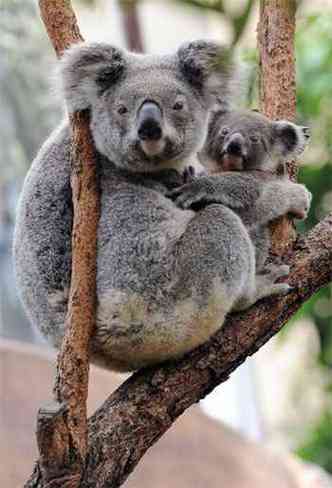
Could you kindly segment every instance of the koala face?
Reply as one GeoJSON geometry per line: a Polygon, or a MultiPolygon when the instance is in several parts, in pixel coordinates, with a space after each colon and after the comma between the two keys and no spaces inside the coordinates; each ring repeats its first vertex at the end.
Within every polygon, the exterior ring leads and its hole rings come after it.
{"type": "Polygon", "coordinates": [[[302,153],[309,138],[309,131],[307,127],[302,127],[288,121],[272,121],[256,111],[231,111],[229,112],[216,112],[211,117],[207,139],[203,150],[201,154],[202,162],[213,171],[237,171],[258,169],[275,170],[281,162],[302,153]]]}
{"type": "Polygon", "coordinates": [[[97,149],[109,159],[121,167],[132,171],[149,171],[158,170],[162,167],[176,166],[197,150],[199,144],[203,141],[206,131],[207,110],[203,102],[181,81],[167,75],[161,76],[152,75],[152,81],[148,84],[146,79],[151,68],[147,71],[139,72],[127,78],[125,85],[120,83],[113,89],[107,90],[98,100],[92,109],[92,131],[97,149]]]}
{"type": "Polygon", "coordinates": [[[79,110],[87,108],[91,109],[91,129],[98,151],[119,167],[134,172],[156,171],[161,169],[185,165],[187,158],[196,153],[205,138],[208,111],[213,101],[213,93],[226,91],[231,66],[223,50],[215,44],[199,41],[182,46],[174,55],[162,56],[139,55],[119,50],[105,44],[92,44],[77,46],[69,50],[62,59],[61,70],[64,94],[70,111],[79,110]]]}

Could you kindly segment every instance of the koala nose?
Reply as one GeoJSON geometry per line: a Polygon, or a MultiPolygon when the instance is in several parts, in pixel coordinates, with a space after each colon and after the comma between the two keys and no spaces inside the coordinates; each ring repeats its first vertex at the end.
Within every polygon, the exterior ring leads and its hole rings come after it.
{"type": "Polygon", "coordinates": [[[226,146],[225,151],[226,152],[233,155],[240,156],[244,156],[245,154],[245,141],[243,137],[240,133],[234,133],[236,134],[232,134],[226,146]]]}
{"type": "Polygon", "coordinates": [[[139,110],[137,122],[138,122],[138,135],[140,139],[144,141],[147,140],[157,141],[161,139],[162,135],[162,115],[161,111],[159,107],[155,102],[150,102],[148,101],[143,103],[139,110]]]}

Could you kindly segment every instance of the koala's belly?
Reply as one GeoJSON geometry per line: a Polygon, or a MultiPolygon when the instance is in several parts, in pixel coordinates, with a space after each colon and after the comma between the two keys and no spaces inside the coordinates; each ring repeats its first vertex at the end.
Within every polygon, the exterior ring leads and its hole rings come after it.
{"type": "Polygon", "coordinates": [[[227,311],[224,306],[225,300],[220,299],[220,285],[218,285],[214,295],[203,305],[198,303],[192,295],[168,306],[158,307],[152,302],[135,293],[131,294],[114,289],[98,299],[96,334],[93,341],[94,361],[101,364],[110,369],[122,371],[128,371],[179,357],[205,342],[217,331],[223,322],[227,311]]]}

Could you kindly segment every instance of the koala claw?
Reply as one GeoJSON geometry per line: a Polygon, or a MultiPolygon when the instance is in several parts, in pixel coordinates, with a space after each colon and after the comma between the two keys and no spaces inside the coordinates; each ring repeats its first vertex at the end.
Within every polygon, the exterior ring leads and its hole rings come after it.
{"type": "Polygon", "coordinates": [[[192,166],[187,166],[184,171],[183,176],[184,183],[189,183],[193,181],[194,181],[196,175],[195,170],[196,169],[192,166]]]}
{"type": "Polygon", "coordinates": [[[271,286],[270,293],[270,295],[286,295],[292,291],[294,289],[287,283],[279,283],[271,286]]]}
{"type": "Polygon", "coordinates": [[[281,265],[269,264],[265,266],[263,270],[263,274],[268,275],[269,278],[275,281],[276,280],[280,278],[288,276],[290,271],[290,267],[287,265],[281,265]]]}
{"type": "Polygon", "coordinates": [[[169,191],[166,193],[166,197],[174,201],[180,196],[183,188],[183,186],[181,186],[177,188],[169,191]]]}
{"type": "Polygon", "coordinates": [[[290,269],[288,265],[280,265],[269,264],[264,268],[263,273],[256,275],[256,287],[255,300],[265,297],[273,295],[287,295],[292,289],[288,283],[274,283],[277,279],[288,276],[290,269]]]}
{"type": "Polygon", "coordinates": [[[181,195],[177,198],[175,202],[177,206],[183,209],[188,209],[194,205],[194,204],[200,202],[204,198],[200,198],[199,195],[193,196],[188,195],[184,194],[185,195],[181,195]]]}
{"type": "Polygon", "coordinates": [[[207,194],[203,191],[198,191],[189,184],[188,185],[184,185],[172,191],[167,193],[167,197],[172,199],[178,207],[184,209],[188,209],[194,205],[199,203],[207,202],[207,194]]]}

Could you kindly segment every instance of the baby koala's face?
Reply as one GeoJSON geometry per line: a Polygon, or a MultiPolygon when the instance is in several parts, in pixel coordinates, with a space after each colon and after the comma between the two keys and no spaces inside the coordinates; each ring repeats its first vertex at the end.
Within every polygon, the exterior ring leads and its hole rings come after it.
{"type": "Polygon", "coordinates": [[[276,170],[279,164],[293,156],[302,153],[309,138],[309,128],[298,126],[290,121],[272,121],[256,111],[235,111],[221,112],[212,114],[209,124],[208,136],[200,155],[201,162],[212,172],[231,171],[266,170],[272,171],[276,170]]]}

